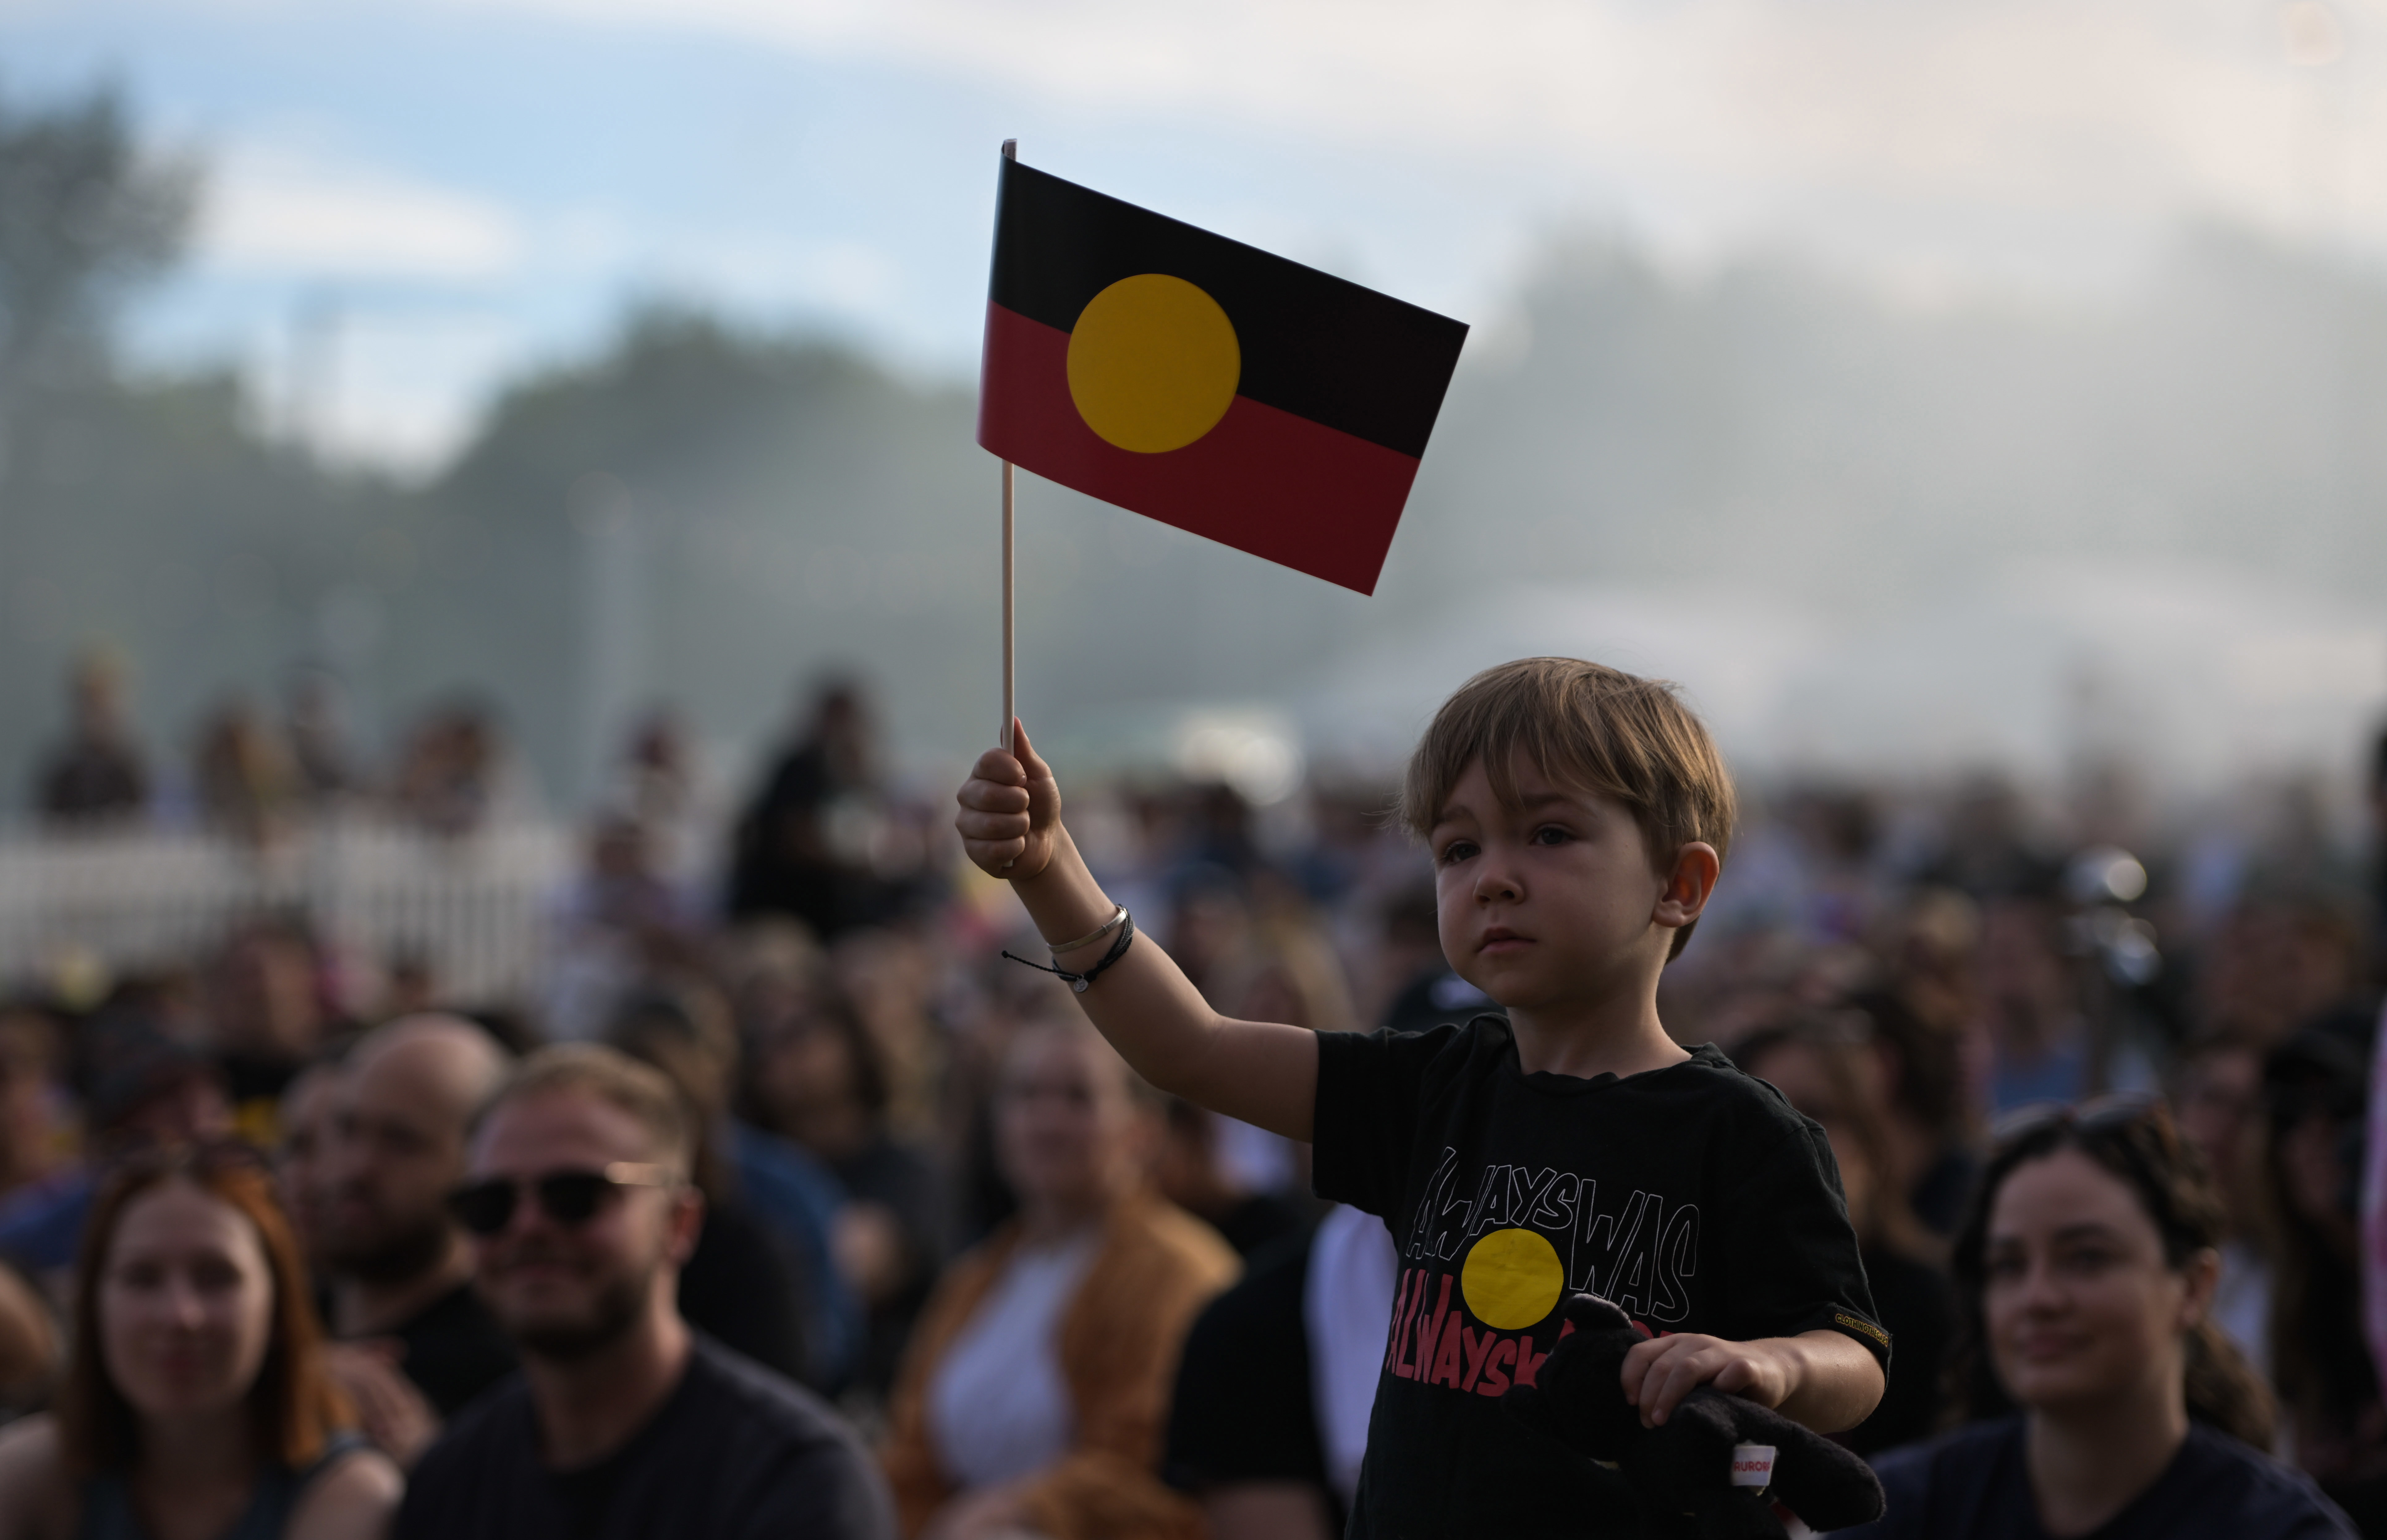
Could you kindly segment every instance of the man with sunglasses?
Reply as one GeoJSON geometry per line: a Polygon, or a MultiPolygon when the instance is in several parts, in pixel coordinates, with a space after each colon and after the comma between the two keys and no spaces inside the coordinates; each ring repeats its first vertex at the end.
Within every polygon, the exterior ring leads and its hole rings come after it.
{"type": "Polygon", "coordinates": [[[393,1540],[886,1540],[893,1534],[891,1506],[876,1468],[852,1432],[815,1396],[690,1331],[676,1309],[676,1280],[702,1225],[703,1199],[688,1180],[696,1132],[683,1103],[659,1073],[608,1048],[576,1043],[545,1050],[526,1060],[484,1114],[473,1139],[470,1177],[450,1197],[449,1211],[471,1238],[477,1291],[520,1351],[524,1372],[463,1413],[415,1469],[393,1540]]]}

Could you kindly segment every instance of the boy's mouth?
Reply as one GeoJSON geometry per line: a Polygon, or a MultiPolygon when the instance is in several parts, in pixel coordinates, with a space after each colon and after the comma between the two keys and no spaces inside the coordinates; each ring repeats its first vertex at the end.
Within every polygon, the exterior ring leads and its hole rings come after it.
{"type": "Polygon", "coordinates": [[[1504,927],[1492,927],[1483,933],[1479,940],[1478,952],[1512,951],[1530,943],[1531,939],[1504,927]]]}

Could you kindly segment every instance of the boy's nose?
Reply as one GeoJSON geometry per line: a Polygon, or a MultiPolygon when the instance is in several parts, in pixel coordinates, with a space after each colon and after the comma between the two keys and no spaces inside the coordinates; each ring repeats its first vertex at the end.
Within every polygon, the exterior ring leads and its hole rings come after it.
{"type": "Polygon", "coordinates": [[[1478,877],[1474,893],[1480,903],[1512,902],[1522,896],[1522,887],[1511,873],[1498,864],[1487,862],[1478,877]]]}

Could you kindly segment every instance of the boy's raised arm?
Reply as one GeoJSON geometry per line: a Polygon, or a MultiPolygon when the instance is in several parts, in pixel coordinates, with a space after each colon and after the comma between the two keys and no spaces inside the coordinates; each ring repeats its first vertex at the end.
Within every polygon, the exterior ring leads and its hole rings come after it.
{"type": "MultiPolygon", "coordinates": [[[[1215,1012],[1157,944],[1140,934],[1124,956],[1076,998],[1086,1014],[1136,1071],[1157,1088],[1215,1111],[1296,1140],[1311,1139],[1318,1067],[1316,1034],[1289,1025],[1231,1020],[1215,1012]]],[[[967,854],[980,868],[1010,881],[1047,942],[1088,935],[1115,913],[1062,825],[1058,783],[1015,720],[1016,755],[997,749],[981,755],[959,794],[956,825],[967,854]]],[[[1081,972],[1106,953],[1115,933],[1055,957],[1060,966],[1081,972]]]]}

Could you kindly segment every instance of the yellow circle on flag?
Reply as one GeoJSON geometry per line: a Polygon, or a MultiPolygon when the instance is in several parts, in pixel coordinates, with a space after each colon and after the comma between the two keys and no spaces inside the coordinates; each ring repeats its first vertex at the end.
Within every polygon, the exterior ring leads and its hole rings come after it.
{"type": "Polygon", "coordinates": [[[1539,1323],[1557,1306],[1564,1285],[1564,1270],[1551,1243],[1536,1231],[1519,1227],[1491,1231],[1476,1242],[1463,1264],[1460,1281],[1463,1297],[1470,1312],[1485,1324],[1497,1330],[1522,1330],[1539,1323]]]}
{"type": "Polygon", "coordinates": [[[1071,398],[1081,417],[1097,435],[1118,448],[1140,453],[1159,453],[1185,447],[1206,435],[1227,414],[1240,382],[1240,346],[1232,324],[1217,301],[1197,285],[1166,273],[1143,273],[1122,279],[1103,289],[1086,305],[1070,334],[1066,367],[1071,398]]]}

